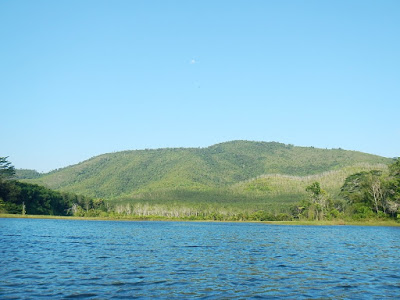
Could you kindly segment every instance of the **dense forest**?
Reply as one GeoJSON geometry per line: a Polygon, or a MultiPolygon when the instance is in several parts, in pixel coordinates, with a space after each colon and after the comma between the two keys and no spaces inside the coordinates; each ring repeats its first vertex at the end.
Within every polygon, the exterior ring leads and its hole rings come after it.
{"type": "Polygon", "coordinates": [[[238,141],[209,147],[203,154],[199,149],[170,149],[131,151],[100,156],[74,166],[44,174],[29,170],[15,170],[5,156],[0,159],[0,213],[37,214],[114,217],[199,219],[218,220],[321,220],[344,219],[358,220],[367,219],[397,219],[400,205],[400,162],[357,152],[296,147],[277,143],[259,143],[238,141]],[[118,193],[117,188],[122,185],[136,185],[137,189],[128,193],[118,193]],[[81,187],[86,185],[92,184],[91,190],[99,188],[106,197],[101,197],[81,187]],[[71,191],[79,191],[79,196],[71,191]]]}
{"type": "Polygon", "coordinates": [[[26,183],[14,180],[16,172],[13,166],[8,162],[7,157],[0,157],[0,213],[22,214],[43,215],[94,215],[99,214],[99,211],[105,211],[105,205],[103,200],[90,198],[85,196],[62,192],[55,191],[35,184],[26,183]]]}

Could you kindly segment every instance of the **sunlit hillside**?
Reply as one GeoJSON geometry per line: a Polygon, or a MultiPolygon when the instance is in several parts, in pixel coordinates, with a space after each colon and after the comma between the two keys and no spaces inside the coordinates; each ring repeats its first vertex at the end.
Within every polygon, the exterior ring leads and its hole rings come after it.
{"type": "Polygon", "coordinates": [[[305,186],[314,180],[320,181],[322,186],[335,197],[346,176],[358,171],[374,169],[385,169],[390,159],[359,152],[336,149],[319,149],[311,147],[299,147],[273,142],[232,141],[215,145],[205,148],[180,148],[126,151],[101,155],[78,164],[50,172],[35,179],[26,179],[26,181],[41,184],[53,189],[117,201],[137,203],[156,203],[160,204],[173,203],[211,203],[220,205],[241,206],[252,203],[256,208],[299,201],[304,194],[305,186]]]}

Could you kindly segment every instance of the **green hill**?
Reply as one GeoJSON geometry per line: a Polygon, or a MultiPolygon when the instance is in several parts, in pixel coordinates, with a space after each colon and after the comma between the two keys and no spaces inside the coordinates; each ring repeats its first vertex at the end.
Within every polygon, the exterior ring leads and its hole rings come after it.
{"type": "Polygon", "coordinates": [[[187,203],[191,205],[202,203],[212,203],[218,205],[234,207],[252,203],[254,208],[263,207],[277,203],[298,201],[302,196],[306,185],[313,178],[320,178],[323,186],[325,177],[330,177],[328,190],[335,194],[343,183],[345,177],[355,172],[375,168],[384,169],[391,159],[363,153],[338,149],[319,149],[311,147],[299,147],[273,142],[232,141],[215,145],[205,148],[175,148],[127,151],[104,154],[72,166],[50,172],[35,179],[27,179],[26,181],[44,185],[50,188],[66,192],[70,192],[122,202],[166,204],[177,203],[187,203]]]}

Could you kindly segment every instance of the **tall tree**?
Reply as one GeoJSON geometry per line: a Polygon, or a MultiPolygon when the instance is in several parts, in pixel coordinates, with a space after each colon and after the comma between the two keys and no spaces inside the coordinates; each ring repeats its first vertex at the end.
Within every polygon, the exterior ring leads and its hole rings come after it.
{"type": "Polygon", "coordinates": [[[390,175],[396,177],[400,180],[400,157],[396,159],[394,163],[390,165],[389,170],[390,168],[390,175]]]}
{"type": "Polygon", "coordinates": [[[315,182],[310,185],[306,187],[306,190],[309,194],[310,200],[312,204],[311,208],[315,209],[314,210],[314,214],[316,219],[323,219],[325,215],[325,213],[327,206],[328,196],[327,192],[320,187],[320,183],[319,182],[315,182]]]}
{"type": "Polygon", "coordinates": [[[388,183],[388,201],[387,199],[388,212],[394,217],[398,217],[399,219],[400,213],[400,158],[397,158],[393,164],[389,166],[390,173],[388,183]]]}
{"type": "Polygon", "coordinates": [[[7,157],[0,157],[0,180],[4,179],[8,179],[12,178],[15,174],[15,169],[13,165],[7,160],[9,158],[7,157]]]}
{"type": "Polygon", "coordinates": [[[367,179],[367,190],[371,197],[373,201],[374,209],[377,213],[379,210],[379,208],[382,208],[383,212],[386,213],[386,200],[385,202],[387,191],[385,183],[385,180],[383,179],[381,174],[369,172],[367,179]]]}
{"type": "Polygon", "coordinates": [[[347,200],[350,205],[362,205],[371,209],[377,213],[380,211],[386,213],[388,208],[388,189],[387,176],[376,170],[374,170],[367,172],[362,172],[354,174],[346,178],[345,182],[341,189],[341,195],[347,200]]]}

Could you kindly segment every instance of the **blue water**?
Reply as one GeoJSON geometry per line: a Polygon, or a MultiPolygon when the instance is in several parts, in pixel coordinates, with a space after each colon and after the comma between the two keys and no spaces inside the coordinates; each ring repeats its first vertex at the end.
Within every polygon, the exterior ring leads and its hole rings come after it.
{"type": "Polygon", "coordinates": [[[29,299],[42,298],[57,299],[80,298],[98,299],[123,298],[242,298],[337,299],[379,299],[400,297],[400,228],[390,227],[320,226],[283,226],[259,224],[235,223],[153,222],[74,221],[70,220],[0,219],[0,299],[29,299]]]}

